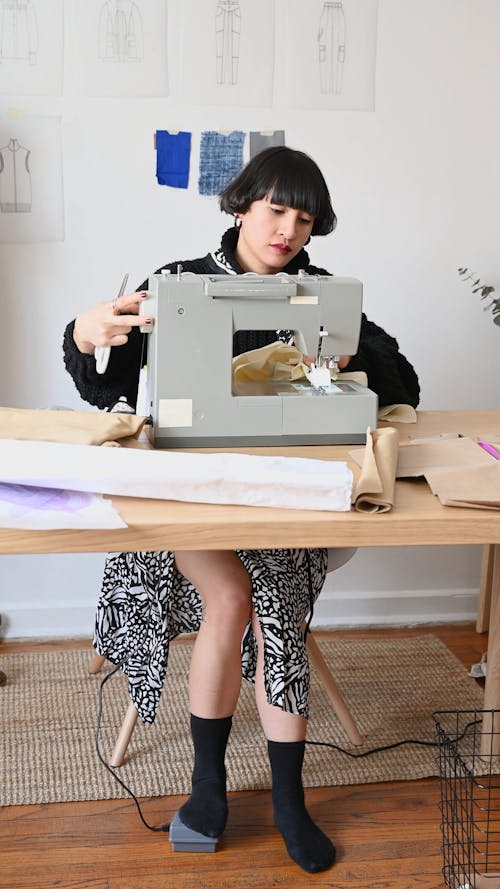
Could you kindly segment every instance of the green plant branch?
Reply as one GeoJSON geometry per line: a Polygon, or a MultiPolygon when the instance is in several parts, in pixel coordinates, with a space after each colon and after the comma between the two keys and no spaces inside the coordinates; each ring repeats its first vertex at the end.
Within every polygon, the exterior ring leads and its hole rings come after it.
{"type": "Polygon", "coordinates": [[[500,297],[493,298],[491,294],[495,292],[495,287],[491,285],[486,285],[481,282],[480,278],[476,278],[474,274],[466,267],[458,268],[458,274],[462,277],[464,281],[469,281],[473,293],[479,293],[481,299],[488,299],[491,301],[484,308],[485,311],[490,310],[494,316],[493,320],[496,325],[500,326],[500,297]]]}

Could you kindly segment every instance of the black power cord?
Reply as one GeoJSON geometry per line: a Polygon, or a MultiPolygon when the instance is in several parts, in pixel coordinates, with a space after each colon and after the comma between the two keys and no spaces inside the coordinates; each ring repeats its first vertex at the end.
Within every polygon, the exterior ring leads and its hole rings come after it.
{"type": "MultiPolygon", "coordinates": [[[[133,800],[137,808],[141,820],[146,828],[154,832],[168,832],[171,823],[156,826],[150,825],[143,816],[140,804],[136,796],[104,758],[100,749],[100,736],[103,708],[103,692],[105,684],[123,667],[123,662],[113,668],[103,679],[100,684],[98,699],[98,711],[95,738],[95,744],[97,755],[101,763],[133,800]]],[[[337,751],[353,759],[363,758],[375,754],[407,745],[413,745],[429,747],[439,747],[439,741],[433,741],[414,739],[406,739],[377,747],[358,753],[350,751],[330,742],[306,740],[306,744],[312,746],[326,747],[337,751]]],[[[482,721],[476,720],[468,723],[465,727],[461,735],[455,738],[455,742],[460,741],[471,727],[482,721]]]]}
{"type": "MultiPolygon", "coordinates": [[[[143,823],[149,830],[157,832],[165,832],[169,830],[170,823],[152,827],[144,818],[138,799],[132,791],[122,780],[101,754],[99,743],[99,738],[102,719],[103,703],[103,693],[104,685],[123,667],[124,661],[108,673],[101,682],[99,692],[99,702],[95,741],[96,751],[100,761],[121,786],[132,798],[137,808],[140,817],[143,823]]],[[[404,739],[399,741],[360,752],[352,752],[330,742],[322,741],[306,740],[306,744],[312,746],[325,747],[335,750],[352,759],[358,759],[397,748],[407,745],[430,747],[439,747],[439,741],[434,741],[415,739],[404,739]]],[[[305,549],[309,599],[309,614],[304,631],[304,641],[309,633],[314,611],[315,600],[312,579],[311,561],[309,551],[305,549]]],[[[462,734],[456,741],[461,740],[472,725],[476,724],[477,720],[466,725],[462,734]]]]}
{"type": "Polygon", "coordinates": [[[140,804],[137,798],[131,789],[125,784],[112,767],[105,759],[102,754],[100,748],[100,736],[103,708],[103,691],[105,684],[123,667],[124,661],[116,666],[104,677],[100,684],[98,699],[98,711],[95,738],[95,744],[97,755],[101,763],[115,779],[120,785],[132,798],[137,808],[140,817],[145,827],[154,832],[167,832],[170,826],[170,822],[157,826],[150,825],[143,816],[140,804]]]}

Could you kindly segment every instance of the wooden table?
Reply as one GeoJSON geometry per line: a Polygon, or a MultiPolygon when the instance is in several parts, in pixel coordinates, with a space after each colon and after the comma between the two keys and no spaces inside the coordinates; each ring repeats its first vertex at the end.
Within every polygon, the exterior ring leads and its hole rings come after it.
{"type": "MultiPolygon", "coordinates": [[[[484,704],[485,709],[500,709],[500,511],[447,507],[442,507],[423,480],[397,481],[394,507],[390,513],[372,515],[354,512],[346,513],[203,504],[116,497],[112,500],[129,527],[122,530],[96,530],[27,531],[0,529],[0,554],[35,553],[129,551],[171,549],[236,549],[355,546],[486,545],[482,585],[481,608],[484,615],[486,605],[490,600],[488,664],[484,704]]],[[[402,443],[410,437],[450,432],[484,436],[500,435],[500,411],[425,412],[419,412],[417,424],[396,424],[402,443]]],[[[348,446],[313,446],[309,447],[239,449],[250,453],[277,454],[325,459],[347,459],[348,446]]],[[[355,473],[357,468],[349,461],[355,473]]]]}

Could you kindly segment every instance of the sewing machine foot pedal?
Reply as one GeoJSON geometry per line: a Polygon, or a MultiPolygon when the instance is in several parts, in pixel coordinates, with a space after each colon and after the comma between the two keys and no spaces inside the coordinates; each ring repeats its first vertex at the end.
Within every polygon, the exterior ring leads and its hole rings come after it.
{"type": "Polygon", "coordinates": [[[169,832],[169,839],[172,844],[172,851],[199,852],[215,852],[219,837],[210,837],[191,829],[182,823],[179,817],[179,813],[176,812],[171,822],[169,832]]]}

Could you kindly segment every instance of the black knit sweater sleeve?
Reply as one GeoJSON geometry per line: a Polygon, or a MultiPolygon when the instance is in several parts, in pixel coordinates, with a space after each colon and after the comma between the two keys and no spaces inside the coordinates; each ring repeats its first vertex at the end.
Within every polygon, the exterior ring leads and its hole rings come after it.
{"type": "Polygon", "coordinates": [[[125,345],[111,349],[110,358],[105,374],[97,374],[94,356],[84,354],[79,351],[73,339],[74,320],[65,329],[63,341],[63,350],[65,366],[71,376],[80,395],[83,400],[102,409],[111,408],[123,395],[129,404],[135,405],[137,397],[139,369],[143,334],[140,333],[138,328],[133,328],[125,345]]]}
{"type": "Polygon", "coordinates": [[[392,404],[409,404],[414,407],[418,406],[420,390],[417,374],[412,366],[400,351],[396,340],[363,314],[358,349],[345,371],[364,371],[367,375],[369,388],[378,394],[380,407],[392,404]]]}

